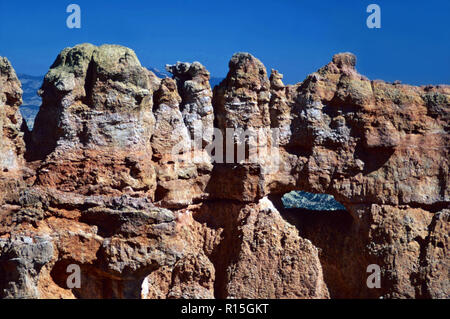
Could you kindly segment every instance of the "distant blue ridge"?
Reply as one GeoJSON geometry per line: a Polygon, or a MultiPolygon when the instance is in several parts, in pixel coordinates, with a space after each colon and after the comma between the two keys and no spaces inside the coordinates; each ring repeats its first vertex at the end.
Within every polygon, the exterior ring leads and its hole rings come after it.
{"type": "Polygon", "coordinates": [[[41,86],[43,81],[44,76],[34,76],[23,74],[18,74],[18,77],[21,82],[22,86],[23,93],[22,98],[23,102],[20,108],[21,115],[25,120],[29,129],[33,130],[34,120],[39,110],[41,103],[41,99],[37,92],[41,86]]]}

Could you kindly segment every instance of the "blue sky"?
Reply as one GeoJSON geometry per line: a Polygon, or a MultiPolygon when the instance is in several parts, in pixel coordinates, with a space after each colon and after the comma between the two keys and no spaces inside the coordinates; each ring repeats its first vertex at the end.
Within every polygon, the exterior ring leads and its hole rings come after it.
{"type": "Polygon", "coordinates": [[[270,68],[275,68],[285,75],[285,83],[295,83],[301,81],[309,74],[330,61],[334,53],[348,51],[355,53],[358,58],[358,71],[372,79],[397,80],[412,84],[429,84],[450,83],[450,0],[407,1],[355,0],[317,1],[287,0],[256,1],[176,0],[169,1],[139,0],[70,0],[38,1],[0,0],[0,56],[8,57],[18,73],[36,75],[45,74],[60,50],[66,47],[85,42],[97,44],[110,43],[125,45],[135,50],[143,66],[162,68],[165,64],[180,61],[200,61],[209,69],[213,76],[221,77],[226,75],[230,58],[234,52],[243,51],[250,52],[261,60],[270,72],[270,68]],[[66,25],[66,7],[73,2],[81,6],[82,13],[82,29],[68,29],[66,25]],[[372,2],[381,6],[381,29],[367,29],[366,24],[366,6],[372,2]]]}

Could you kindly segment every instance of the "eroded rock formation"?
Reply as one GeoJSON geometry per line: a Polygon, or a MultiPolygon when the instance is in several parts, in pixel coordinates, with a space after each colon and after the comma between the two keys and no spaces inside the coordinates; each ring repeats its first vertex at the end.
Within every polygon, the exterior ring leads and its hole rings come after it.
{"type": "Polygon", "coordinates": [[[13,68],[7,58],[0,57],[0,190],[0,204],[7,197],[14,196],[14,194],[21,186],[20,179],[16,178],[24,174],[24,158],[25,148],[24,137],[24,133],[28,131],[20,113],[19,108],[22,102],[22,91],[20,83],[13,68]]]}
{"type": "Polygon", "coordinates": [[[121,46],[84,44],[62,50],[46,76],[40,92],[43,102],[31,134],[23,125],[18,110],[21,100],[20,83],[6,58],[0,58],[0,149],[0,297],[11,298],[398,298],[446,298],[450,297],[448,244],[449,222],[449,129],[450,87],[445,85],[417,87],[369,80],[356,72],[356,57],[349,53],[336,54],[331,62],[296,85],[284,85],[281,74],[273,69],[269,78],[262,62],[247,53],[237,53],[230,60],[228,76],[212,91],[209,82],[209,72],[198,62],[167,65],[174,78],[160,79],[142,66],[132,50],[121,46]],[[332,194],[347,210],[331,212],[316,212],[283,208],[280,196],[293,190],[332,194]],[[233,131],[229,136],[229,128],[262,132],[256,159],[244,148],[244,157],[237,163],[234,152],[253,138],[233,131]],[[372,263],[381,267],[381,287],[372,289],[367,286],[367,267],[372,263]],[[80,266],[81,287],[68,287],[68,265],[80,266]],[[221,136],[232,144],[217,143],[221,136]],[[224,161],[217,161],[222,150],[224,161]]]}

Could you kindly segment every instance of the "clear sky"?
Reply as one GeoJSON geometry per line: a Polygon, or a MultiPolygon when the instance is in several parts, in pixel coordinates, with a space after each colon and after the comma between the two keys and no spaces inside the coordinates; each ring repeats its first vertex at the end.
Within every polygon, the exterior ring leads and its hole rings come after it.
{"type": "Polygon", "coordinates": [[[372,79],[397,80],[412,84],[450,84],[450,0],[370,0],[303,1],[299,0],[229,0],[225,1],[209,0],[69,0],[40,1],[12,0],[0,0],[0,56],[8,57],[19,74],[44,75],[61,49],[83,42],[120,44],[134,49],[143,65],[163,69],[164,65],[181,61],[199,61],[207,67],[213,76],[221,77],[226,75],[230,58],[234,52],[243,51],[250,52],[261,60],[270,72],[270,68],[275,68],[285,75],[285,83],[295,83],[303,80],[307,74],[313,72],[330,61],[333,54],[346,51],[354,52],[358,58],[358,71],[372,79]],[[66,27],[66,7],[73,2],[81,6],[82,29],[70,29],[66,27]],[[366,6],[376,2],[381,8],[381,29],[368,29],[366,25],[366,6]]]}

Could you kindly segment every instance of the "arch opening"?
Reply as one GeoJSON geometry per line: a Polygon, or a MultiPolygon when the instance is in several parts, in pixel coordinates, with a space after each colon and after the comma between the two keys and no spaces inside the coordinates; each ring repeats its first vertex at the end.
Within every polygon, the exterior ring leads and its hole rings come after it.
{"type": "Polygon", "coordinates": [[[277,208],[284,219],[297,228],[301,237],[310,240],[319,250],[319,257],[322,267],[325,282],[326,282],[331,298],[353,298],[367,295],[367,288],[360,283],[365,283],[367,262],[364,255],[364,240],[356,221],[348,210],[331,195],[327,194],[317,194],[301,191],[293,191],[282,195],[272,196],[272,201],[277,204],[277,208]]]}
{"type": "Polygon", "coordinates": [[[342,204],[335,200],[333,196],[328,194],[317,194],[301,191],[291,191],[291,192],[284,194],[281,199],[284,209],[303,209],[315,211],[328,211],[347,210],[342,204]]]}

